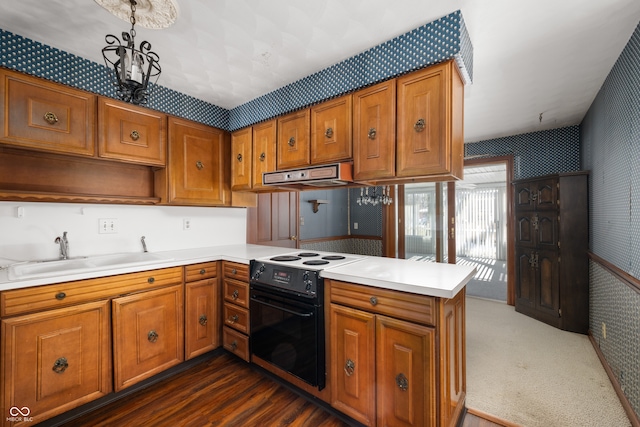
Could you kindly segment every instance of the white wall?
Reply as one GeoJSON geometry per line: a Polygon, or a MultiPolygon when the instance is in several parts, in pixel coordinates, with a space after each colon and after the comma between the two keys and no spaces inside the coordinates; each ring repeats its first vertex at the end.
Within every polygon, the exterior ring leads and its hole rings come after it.
{"type": "Polygon", "coordinates": [[[71,256],[84,256],[126,252],[142,252],[141,236],[145,236],[149,252],[206,247],[221,245],[246,243],[246,208],[173,207],[43,203],[0,202],[0,259],[17,260],[50,259],[59,257],[59,247],[53,240],[67,230],[71,256]],[[99,234],[99,219],[117,219],[118,232],[114,234],[99,234]],[[190,219],[190,229],[184,230],[183,219],[190,219]],[[19,217],[19,210],[24,216],[19,217]]]}

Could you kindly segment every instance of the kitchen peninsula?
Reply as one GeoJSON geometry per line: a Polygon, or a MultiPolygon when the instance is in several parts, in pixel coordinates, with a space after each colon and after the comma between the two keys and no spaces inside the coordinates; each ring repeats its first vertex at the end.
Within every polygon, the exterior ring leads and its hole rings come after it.
{"type": "MultiPolygon", "coordinates": [[[[7,268],[0,269],[0,314],[2,318],[2,411],[7,414],[10,407],[29,407],[33,421],[42,421],[129,386],[141,378],[147,378],[182,362],[197,328],[212,328],[213,339],[205,349],[223,347],[235,354],[233,342],[221,342],[221,328],[229,323],[222,316],[223,301],[239,302],[238,292],[227,293],[228,285],[243,285],[241,277],[251,260],[291,253],[291,248],[239,244],[196,249],[156,252],[164,259],[149,265],[115,266],[106,270],[61,273],[56,276],[9,280],[7,268]],[[140,374],[133,373],[131,383],[118,378],[131,367],[119,354],[130,340],[138,340],[154,350],[173,342],[166,361],[140,374]],[[194,284],[214,292],[208,305],[192,310],[189,289],[194,284]],[[77,370],[84,361],[73,360],[73,353],[81,350],[99,367],[91,378],[78,377],[77,370]],[[158,306],[167,307],[168,319],[175,320],[173,328],[157,329],[147,311],[158,306]],[[132,315],[138,322],[150,322],[129,333],[141,337],[129,337],[119,325],[132,315]],[[191,313],[198,318],[194,323],[189,320],[191,313]],[[227,278],[237,272],[237,280],[227,278]],[[66,393],[55,393],[62,386],[66,393]],[[210,312],[199,313],[206,306],[210,312]],[[113,351],[113,363],[108,355],[113,351]]],[[[404,421],[416,425],[454,425],[464,406],[465,387],[464,318],[464,287],[474,273],[473,267],[361,256],[348,265],[321,270],[325,288],[325,322],[327,346],[327,385],[322,391],[302,388],[359,422],[369,426],[393,417],[409,417],[404,421]],[[354,387],[358,387],[360,400],[352,400],[354,387]],[[370,347],[349,348],[353,343],[370,347]]],[[[201,298],[192,298],[196,307],[201,298]]],[[[7,421],[4,425],[21,425],[7,421]]]]}

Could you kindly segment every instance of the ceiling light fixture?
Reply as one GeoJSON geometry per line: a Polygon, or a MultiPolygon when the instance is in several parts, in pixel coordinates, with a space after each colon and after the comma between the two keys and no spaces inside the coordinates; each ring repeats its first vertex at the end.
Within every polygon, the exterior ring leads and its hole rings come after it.
{"type": "Polygon", "coordinates": [[[361,188],[360,195],[356,200],[359,206],[365,205],[369,205],[376,206],[379,204],[386,205],[390,205],[393,201],[390,191],[389,186],[382,186],[382,194],[377,193],[377,187],[372,187],[372,193],[370,196],[368,187],[365,189],[361,188]]]}
{"type": "Polygon", "coordinates": [[[149,94],[149,81],[154,78],[152,84],[156,83],[161,72],[158,55],[151,51],[151,44],[146,41],[141,42],[138,50],[135,46],[136,0],[130,0],[131,16],[130,14],[131,29],[129,33],[122,32],[122,41],[127,43],[124,45],[118,37],[109,34],[104,38],[108,45],[102,49],[102,52],[107,68],[113,68],[112,80],[115,86],[118,97],[123,100],[138,105],[144,105],[148,102],[149,94]]]}

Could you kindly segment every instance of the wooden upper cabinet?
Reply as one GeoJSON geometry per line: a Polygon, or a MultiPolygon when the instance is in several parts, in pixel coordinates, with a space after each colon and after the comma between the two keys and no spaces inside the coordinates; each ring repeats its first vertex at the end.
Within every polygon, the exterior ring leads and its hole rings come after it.
{"type": "Polygon", "coordinates": [[[350,94],[331,100],[311,108],[311,164],[321,164],[335,161],[348,160],[352,159],[352,95],[350,94]]]}
{"type": "Polygon", "coordinates": [[[433,176],[462,177],[463,159],[463,83],[457,70],[455,62],[453,60],[397,78],[397,177],[433,176]]]}
{"type": "Polygon", "coordinates": [[[168,203],[173,204],[212,206],[229,205],[231,201],[230,184],[230,168],[228,160],[230,155],[230,139],[228,133],[218,129],[186,120],[170,117],[168,123],[169,134],[168,203]]]}
{"type": "Polygon", "coordinates": [[[277,169],[279,170],[298,167],[302,167],[310,165],[310,109],[301,110],[278,118],[277,123],[277,169]]]}
{"type": "Polygon", "coordinates": [[[155,111],[128,103],[107,98],[102,97],[98,99],[98,153],[99,157],[155,166],[166,166],[166,115],[155,111]]]}
{"type": "Polygon", "coordinates": [[[235,191],[248,190],[252,188],[252,127],[248,127],[231,133],[231,190],[235,191]]]}
{"type": "Polygon", "coordinates": [[[6,144],[37,150],[77,155],[95,156],[95,137],[96,95],[9,70],[0,69],[0,114],[3,124],[0,142],[6,144]]]}
{"type": "Polygon", "coordinates": [[[393,79],[356,92],[353,97],[353,122],[354,180],[360,180],[391,178],[395,177],[396,155],[395,149],[396,123],[396,80],[393,79]]]}
{"type": "Polygon", "coordinates": [[[253,126],[253,164],[252,168],[253,172],[253,176],[252,183],[253,189],[259,190],[265,188],[262,184],[262,174],[266,172],[271,172],[276,170],[276,152],[277,122],[275,119],[270,121],[258,124],[253,126]]]}

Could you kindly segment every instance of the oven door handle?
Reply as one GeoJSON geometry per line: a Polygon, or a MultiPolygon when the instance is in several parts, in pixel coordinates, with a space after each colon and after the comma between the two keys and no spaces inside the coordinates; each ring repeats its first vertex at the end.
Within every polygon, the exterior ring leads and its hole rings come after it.
{"type": "Polygon", "coordinates": [[[254,300],[258,303],[289,313],[300,317],[312,317],[314,313],[302,313],[287,309],[286,308],[271,304],[265,301],[260,299],[255,295],[253,295],[252,298],[254,300]]]}

